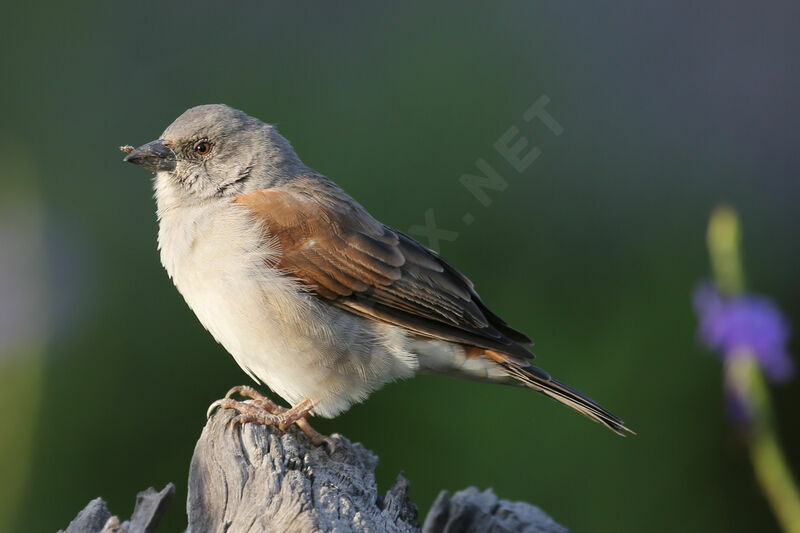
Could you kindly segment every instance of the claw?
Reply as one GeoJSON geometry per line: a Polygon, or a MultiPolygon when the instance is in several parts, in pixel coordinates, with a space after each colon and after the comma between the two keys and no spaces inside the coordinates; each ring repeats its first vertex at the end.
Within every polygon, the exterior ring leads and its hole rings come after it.
{"type": "Polygon", "coordinates": [[[236,386],[229,389],[229,391],[225,394],[224,398],[230,398],[235,394],[239,392],[239,389],[243,386],[236,386]]]}
{"type": "Polygon", "coordinates": [[[312,428],[305,418],[304,418],[297,421],[296,423],[306,436],[309,438],[313,445],[318,446],[325,444],[327,445],[331,454],[335,451],[336,447],[335,442],[328,436],[321,434],[312,428]]]}
{"type": "Polygon", "coordinates": [[[283,407],[276,404],[251,387],[243,385],[231,388],[224,398],[214,401],[207,410],[207,418],[210,418],[216,408],[236,410],[239,414],[230,420],[233,425],[252,422],[264,425],[272,425],[284,433],[295,423],[316,447],[326,443],[332,454],[336,447],[334,441],[329,437],[322,435],[312,428],[306,419],[314,405],[311,399],[306,399],[289,409],[283,407]],[[232,398],[236,394],[251,399],[244,401],[239,401],[232,398]]]}
{"type": "Polygon", "coordinates": [[[278,405],[266,397],[250,386],[244,385],[232,387],[225,395],[225,399],[228,399],[237,394],[244,397],[252,399],[257,405],[273,414],[278,414],[287,411],[288,409],[278,405]]]}
{"type": "Polygon", "coordinates": [[[223,399],[219,399],[210,404],[207,410],[206,416],[208,420],[212,415],[213,413],[216,408],[220,407],[222,400],[223,399]]]}

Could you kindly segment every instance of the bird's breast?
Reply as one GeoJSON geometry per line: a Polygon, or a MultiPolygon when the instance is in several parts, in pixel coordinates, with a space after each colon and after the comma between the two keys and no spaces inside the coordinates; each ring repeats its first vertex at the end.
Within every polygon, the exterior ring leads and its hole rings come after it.
{"type": "Polygon", "coordinates": [[[274,267],[279,251],[272,248],[269,237],[241,207],[228,205],[229,209],[216,210],[212,208],[175,210],[160,218],[159,241],[162,262],[179,291],[202,324],[252,378],[265,384],[292,404],[310,397],[318,407],[313,411],[324,416],[333,416],[387,381],[411,375],[416,369],[416,358],[405,350],[406,335],[392,326],[376,324],[325,303],[311,293],[296,280],[274,267]]]}
{"type": "Polygon", "coordinates": [[[280,358],[280,354],[292,350],[286,343],[302,337],[293,330],[308,310],[309,301],[294,281],[270,266],[277,251],[272,248],[263,228],[257,227],[242,209],[228,204],[225,209],[194,208],[171,212],[160,220],[159,241],[162,263],[176,286],[200,321],[234,357],[244,369],[254,377],[253,358],[256,353],[261,360],[280,358]]]}

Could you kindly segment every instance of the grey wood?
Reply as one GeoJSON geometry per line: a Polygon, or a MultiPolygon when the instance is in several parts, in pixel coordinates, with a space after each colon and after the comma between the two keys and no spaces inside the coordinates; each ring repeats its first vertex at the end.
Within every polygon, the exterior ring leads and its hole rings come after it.
{"type": "MultiPolygon", "coordinates": [[[[473,487],[451,495],[446,490],[438,495],[421,531],[418,524],[416,505],[408,498],[409,482],[400,474],[385,496],[379,494],[374,473],[379,458],[372,452],[340,435],[333,435],[334,448],[313,446],[305,435],[295,427],[284,433],[275,428],[254,424],[231,424],[235,413],[229,410],[217,410],[208,421],[196,445],[190,467],[187,505],[188,533],[336,532],[403,532],[448,533],[490,532],[563,533],[567,531],[538,508],[526,503],[501,500],[489,489],[483,492],[473,487]]],[[[152,533],[175,492],[171,483],[161,493],[150,489],[139,494],[131,520],[121,523],[100,498],[92,501],[70,524],[64,533],[152,533]]]]}
{"type": "Polygon", "coordinates": [[[231,423],[235,413],[230,410],[218,410],[209,420],[196,446],[190,467],[187,509],[190,533],[234,531],[238,532],[293,531],[358,531],[417,532],[416,506],[407,497],[408,482],[400,476],[385,497],[379,495],[373,472],[379,459],[361,445],[338,435],[331,436],[336,446],[332,453],[327,446],[312,446],[304,434],[294,427],[284,434],[275,428],[254,424],[235,425],[231,423]]]}
{"type": "Polygon", "coordinates": [[[567,529],[557,523],[539,508],[525,502],[514,502],[499,499],[490,488],[481,493],[476,487],[470,487],[451,495],[446,491],[441,491],[428,514],[422,529],[423,533],[482,533],[486,532],[557,533],[568,533],[567,529]]]}
{"type": "Polygon", "coordinates": [[[57,533],[151,533],[155,531],[165,511],[175,494],[175,486],[169,482],[166,487],[160,492],[151,487],[137,494],[136,504],[131,519],[120,524],[118,516],[112,516],[103,498],[97,498],[91,501],[77,516],[69,525],[66,530],[61,530],[57,533]]]}

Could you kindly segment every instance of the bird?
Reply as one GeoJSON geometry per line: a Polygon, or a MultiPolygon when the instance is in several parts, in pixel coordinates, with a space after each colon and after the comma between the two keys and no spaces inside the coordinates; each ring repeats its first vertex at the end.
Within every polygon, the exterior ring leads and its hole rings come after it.
{"type": "Polygon", "coordinates": [[[236,422],[274,425],[284,432],[295,423],[317,444],[330,440],[313,429],[307,420],[310,415],[332,419],[389,382],[427,373],[529,388],[565,405],[621,435],[630,431],[621,419],[584,394],[555,379],[532,363],[531,338],[510,326],[483,303],[470,280],[442,256],[401,231],[380,222],[333,181],[305,165],[276,127],[222,103],[191,107],[171,123],[157,139],[135,148],[126,145],[124,160],[153,172],[161,263],[181,295],[203,325],[257,384],[264,385],[292,406],[286,409],[247,384],[235,387],[209,407],[237,410],[236,422]]]}

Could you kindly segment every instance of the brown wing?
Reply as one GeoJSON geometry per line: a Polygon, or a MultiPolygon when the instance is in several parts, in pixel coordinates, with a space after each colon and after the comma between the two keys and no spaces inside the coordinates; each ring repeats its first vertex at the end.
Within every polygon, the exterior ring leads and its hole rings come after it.
{"type": "Polygon", "coordinates": [[[354,313],[397,325],[423,336],[493,349],[522,358],[534,357],[520,343],[530,344],[530,339],[509,326],[483,304],[467,278],[442,258],[410,237],[377,221],[362,207],[337,186],[322,176],[314,175],[297,179],[286,185],[239,196],[236,201],[250,209],[266,226],[271,236],[278,240],[281,254],[277,267],[298,278],[330,303],[354,313]]]}

